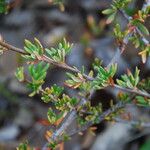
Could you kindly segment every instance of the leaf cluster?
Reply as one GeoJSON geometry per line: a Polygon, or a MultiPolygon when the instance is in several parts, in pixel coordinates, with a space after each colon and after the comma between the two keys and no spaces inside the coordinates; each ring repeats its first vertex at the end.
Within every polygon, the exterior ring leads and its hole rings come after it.
{"type": "Polygon", "coordinates": [[[49,67],[49,64],[47,64],[41,61],[40,63],[36,64],[37,65],[32,64],[28,66],[28,70],[31,80],[31,81],[26,80],[25,77],[24,73],[24,69],[23,67],[19,67],[16,72],[15,75],[20,82],[26,81],[27,83],[27,85],[32,92],[29,96],[33,96],[37,93],[39,93],[46,77],[47,71],[49,67]]]}
{"type": "Polygon", "coordinates": [[[108,86],[108,85],[113,84],[112,81],[112,79],[115,74],[117,70],[117,64],[114,64],[109,67],[111,68],[104,68],[101,66],[97,67],[99,66],[95,66],[95,70],[97,71],[97,75],[93,82],[93,88],[96,89],[101,89],[108,86]]]}
{"type": "Polygon", "coordinates": [[[31,62],[36,60],[40,58],[40,56],[42,56],[44,52],[43,46],[42,45],[38,39],[36,38],[34,38],[34,42],[30,42],[29,40],[25,40],[25,44],[24,49],[27,54],[26,55],[22,55],[22,57],[26,59],[27,61],[31,62]]]}
{"type": "Polygon", "coordinates": [[[119,79],[117,79],[117,82],[120,86],[125,87],[132,88],[136,88],[139,82],[139,78],[140,80],[139,76],[140,70],[136,67],[134,75],[128,70],[128,74],[123,75],[121,76],[121,80],[119,79]]]}
{"type": "Polygon", "coordinates": [[[42,93],[42,95],[41,99],[46,103],[53,102],[51,101],[55,101],[60,97],[58,96],[62,96],[61,95],[64,90],[64,88],[56,85],[55,83],[52,87],[51,85],[51,88],[47,87],[45,89],[42,93]]]}
{"type": "Polygon", "coordinates": [[[132,0],[113,0],[113,2],[111,6],[111,8],[109,8],[103,11],[102,13],[106,15],[108,15],[108,17],[106,23],[108,24],[112,22],[115,18],[117,13],[117,10],[120,9],[126,8],[131,1],[132,0]]]}
{"type": "Polygon", "coordinates": [[[136,103],[137,105],[145,107],[150,106],[150,99],[147,98],[142,96],[136,96],[136,103]]]}
{"type": "Polygon", "coordinates": [[[68,42],[64,39],[61,43],[59,43],[57,48],[53,48],[47,49],[46,47],[45,51],[47,52],[48,57],[57,62],[59,62],[64,63],[65,61],[65,56],[69,53],[70,53],[71,50],[73,45],[68,42]]]}

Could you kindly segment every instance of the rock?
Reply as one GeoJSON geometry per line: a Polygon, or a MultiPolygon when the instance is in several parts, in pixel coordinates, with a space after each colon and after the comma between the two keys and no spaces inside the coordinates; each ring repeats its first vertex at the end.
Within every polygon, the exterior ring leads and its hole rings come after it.
{"type": "Polygon", "coordinates": [[[17,26],[22,28],[23,27],[29,25],[31,25],[33,21],[34,15],[33,17],[33,13],[29,10],[25,11],[21,11],[18,9],[16,9],[13,11],[8,15],[7,16],[6,18],[5,16],[5,24],[13,26],[17,26]]]}
{"type": "MultiPolygon", "coordinates": [[[[95,56],[96,57],[100,58],[103,62],[103,63],[106,67],[110,62],[116,53],[117,49],[118,48],[114,47],[114,40],[111,38],[105,38],[103,39],[93,40],[90,45],[93,50],[94,48],[95,56]]],[[[125,68],[129,68],[129,64],[125,61],[124,60],[122,57],[120,57],[116,59],[115,63],[119,64],[118,65],[119,72],[125,72],[123,71],[127,69],[125,68]]]]}
{"type": "Polygon", "coordinates": [[[81,44],[76,43],[76,45],[75,43],[72,49],[72,51],[70,55],[68,55],[67,59],[68,63],[72,65],[78,67],[76,68],[80,68],[83,66],[81,65],[86,65],[87,63],[85,62],[87,62],[85,58],[84,60],[84,46],[81,44]]]}
{"type": "Polygon", "coordinates": [[[50,21],[55,22],[64,23],[67,24],[65,23],[69,24],[67,23],[72,23],[72,18],[75,19],[75,16],[74,15],[72,16],[64,12],[59,11],[58,9],[55,9],[44,13],[43,15],[50,21]]]}
{"type": "Polygon", "coordinates": [[[43,1],[39,0],[35,0],[29,1],[31,0],[25,0],[27,1],[23,1],[24,5],[26,5],[28,7],[33,9],[33,8],[41,6],[39,7],[46,7],[50,6],[50,2],[49,4],[48,0],[41,0],[43,1]]]}
{"type": "MultiPolygon", "coordinates": [[[[104,38],[106,39],[101,39],[93,40],[89,43],[89,47],[93,50],[94,55],[94,59],[96,57],[103,61],[104,66],[107,66],[110,62],[111,60],[114,56],[116,52],[116,48],[114,48],[114,42],[112,38],[104,38]]],[[[88,57],[87,59],[84,53],[84,49],[85,47],[81,44],[74,44],[74,46],[71,53],[68,57],[68,60],[69,64],[73,65],[79,68],[83,67],[81,66],[84,65],[86,67],[88,67],[89,59],[88,57]],[[79,61],[76,61],[77,60],[79,61]]],[[[129,64],[121,57],[118,57],[115,62],[119,63],[118,64],[118,72],[121,73],[125,71],[127,69],[125,68],[130,68],[129,64]]]]}
{"type": "Polygon", "coordinates": [[[94,9],[99,10],[105,8],[108,6],[110,5],[108,4],[110,4],[112,0],[103,1],[101,0],[83,0],[79,3],[81,3],[81,6],[87,10],[96,10],[94,9]]]}
{"type": "Polygon", "coordinates": [[[130,132],[129,132],[131,128],[130,126],[122,124],[116,123],[116,124],[112,126],[112,125],[103,133],[98,136],[91,149],[92,150],[116,150],[123,149],[123,148],[127,141],[130,136],[130,132]]]}
{"type": "Polygon", "coordinates": [[[15,120],[14,118],[14,123],[18,125],[19,126],[20,126],[24,128],[28,128],[32,126],[31,125],[33,124],[33,115],[31,111],[25,107],[21,107],[17,115],[16,116],[15,120]]]}
{"type": "Polygon", "coordinates": [[[49,46],[53,45],[64,37],[65,37],[65,36],[67,32],[67,28],[65,27],[57,27],[55,28],[46,35],[45,35],[44,39],[44,43],[49,46]]]}
{"type": "Polygon", "coordinates": [[[18,126],[14,125],[10,125],[5,127],[4,127],[0,129],[0,141],[16,140],[14,139],[16,139],[20,132],[20,130],[18,126]]]}
{"type": "Polygon", "coordinates": [[[1,96],[0,97],[0,123],[8,117],[7,114],[7,110],[9,103],[8,105],[8,101],[6,101],[6,99],[1,96]]]}
{"type": "Polygon", "coordinates": [[[20,94],[27,94],[28,90],[25,86],[25,85],[21,83],[16,79],[14,78],[13,77],[9,83],[9,87],[8,87],[12,92],[20,94]]]}

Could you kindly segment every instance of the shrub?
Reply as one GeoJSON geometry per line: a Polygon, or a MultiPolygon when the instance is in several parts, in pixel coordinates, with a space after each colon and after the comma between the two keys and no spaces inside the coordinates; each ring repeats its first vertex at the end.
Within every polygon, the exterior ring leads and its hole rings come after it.
{"type": "MultiPolygon", "coordinates": [[[[114,57],[106,67],[103,67],[99,60],[96,60],[93,64],[93,69],[87,74],[85,73],[84,68],[80,69],[74,66],[70,66],[66,61],[66,56],[71,53],[72,45],[64,39],[59,43],[57,47],[48,49],[43,47],[40,41],[36,37],[33,41],[25,40],[24,50],[13,46],[2,40],[0,42],[1,48],[1,52],[11,50],[21,54],[27,63],[28,67],[29,78],[27,79],[24,73],[24,67],[19,67],[15,74],[19,81],[25,83],[31,92],[28,96],[33,96],[37,94],[41,95],[41,100],[45,103],[52,103],[54,107],[48,109],[47,115],[47,119],[51,127],[52,125],[58,126],[55,130],[49,130],[46,135],[48,143],[43,146],[43,150],[47,147],[54,149],[60,142],[65,140],[77,133],[85,130],[89,128],[94,124],[101,123],[103,120],[108,121],[122,122],[144,127],[150,124],[149,123],[133,120],[124,120],[117,117],[123,113],[124,109],[127,104],[132,104],[145,107],[150,106],[150,94],[147,92],[150,90],[149,79],[140,80],[140,70],[136,67],[133,73],[128,69],[127,74],[121,76],[119,79],[115,80],[114,77],[117,71],[117,59],[125,50],[128,42],[131,42],[136,48],[141,50],[139,53],[144,64],[150,54],[150,46],[149,42],[146,38],[149,32],[145,25],[146,20],[150,14],[150,2],[146,1],[142,9],[137,11],[136,13],[131,16],[128,15],[127,7],[131,0],[113,0],[111,7],[103,11],[103,14],[108,16],[106,23],[109,24],[114,21],[119,12],[127,21],[127,27],[122,32],[120,24],[116,24],[114,28],[114,34],[118,46],[114,57]],[[56,84],[50,87],[42,88],[50,65],[66,70],[67,78],[65,85],[71,89],[77,90],[79,94],[75,97],[72,97],[64,93],[64,88],[57,85],[56,84]],[[116,104],[111,104],[111,106],[108,110],[104,111],[101,103],[96,106],[92,106],[90,100],[95,91],[107,88],[117,89],[120,91],[117,97],[118,101],[116,104]],[[76,129],[67,133],[65,132],[68,127],[76,118],[78,125],[76,129]]],[[[18,150],[27,150],[27,143],[19,144],[18,150]]],[[[0,8],[0,12],[6,12],[6,6],[3,0],[0,8]]]]}

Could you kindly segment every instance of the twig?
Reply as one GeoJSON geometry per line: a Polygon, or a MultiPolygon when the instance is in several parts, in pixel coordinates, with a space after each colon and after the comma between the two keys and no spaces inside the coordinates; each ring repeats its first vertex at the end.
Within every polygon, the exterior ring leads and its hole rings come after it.
{"type": "MultiPolygon", "coordinates": [[[[51,59],[45,55],[43,55],[42,60],[49,63],[54,65],[60,68],[62,68],[66,70],[68,70],[74,73],[81,73],[81,71],[74,67],[70,66],[65,63],[59,63],[51,59]]],[[[86,79],[91,81],[95,79],[85,74],[82,74],[86,79]]]]}
{"type": "MultiPolygon", "coordinates": [[[[42,58],[42,60],[48,63],[52,64],[57,67],[62,68],[75,73],[81,73],[79,69],[78,71],[78,69],[68,65],[64,63],[59,63],[51,59],[45,55],[43,55],[42,58]]],[[[131,89],[119,86],[120,85],[115,84],[112,86],[113,85],[108,85],[113,88],[114,86],[117,89],[127,92],[132,93],[136,93],[134,94],[141,95],[147,97],[149,97],[150,99],[150,94],[146,92],[144,92],[140,90],[131,89]]],[[[0,41],[0,45],[1,45],[7,49],[10,50],[23,54],[27,55],[27,53],[25,53],[23,49],[18,48],[11,45],[2,41],[0,41]]],[[[85,74],[82,75],[88,80],[91,81],[95,80],[95,78],[93,78],[85,74]]]]}
{"type": "MultiPolygon", "coordinates": [[[[115,112],[122,108],[124,108],[127,103],[128,102],[123,102],[121,101],[119,102],[115,105],[102,113],[99,117],[99,119],[98,117],[99,123],[105,120],[106,117],[115,112]]],[[[71,134],[72,135],[77,134],[75,133],[81,132],[85,130],[94,124],[93,123],[91,120],[90,122],[89,122],[85,125],[81,127],[81,128],[77,130],[73,130],[71,134]]]]}
{"type": "Polygon", "coordinates": [[[109,64],[108,63],[107,68],[111,68],[109,67],[116,62],[118,59],[119,61],[119,58],[124,51],[126,47],[127,43],[128,45],[129,37],[133,34],[131,33],[129,34],[124,38],[121,46],[117,48],[115,53],[109,64]]]}
{"type": "MultiPolygon", "coordinates": [[[[109,68],[117,59],[119,57],[120,57],[122,52],[124,51],[125,47],[127,44],[128,43],[130,34],[128,36],[123,39],[123,43],[122,47],[118,48],[117,47],[117,51],[115,55],[107,67],[109,68]]],[[[120,102],[113,107],[103,113],[99,118],[99,122],[103,121],[105,118],[105,117],[119,109],[120,109],[125,106],[125,103],[120,102]]],[[[149,98],[150,94],[146,93],[142,91],[138,91],[133,89],[127,89],[119,86],[115,84],[114,87],[119,89],[122,90],[124,89],[124,91],[133,93],[142,95],[143,96],[148,96],[149,98]]],[[[85,130],[93,124],[93,122],[88,122],[86,125],[77,130],[74,130],[68,135],[71,136],[77,133],[78,132],[84,131],[85,130]]],[[[136,29],[138,33],[142,36],[142,40],[147,44],[149,43],[147,40],[138,29],[136,29]]],[[[141,125],[146,127],[150,127],[150,123],[141,123],[141,125]]],[[[131,18],[126,15],[125,16],[128,20],[129,22],[129,20],[133,18],[131,18]]],[[[135,124],[134,125],[138,123],[136,121],[132,121],[131,124],[135,124]]],[[[148,6],[150,4],[150,0],[148,0],[149,4],[147,2],[148,6]]],[[[146,7],[143,7],[144,10],[147,6],[144,6],[146,7]]]]}
{"type": "Polygon", "coordinates": [[[113,118],[113,120],[119,123],[127,124],[128,125],[140,127],[145,128],[150,128],[150,122],[143,122],[139,120],[138,121],[136,120],[126,120],[119,118],[113,118]]]}
{"type": "MultiPolygon", "coordinates": [[[[128,44],[129,40],[129,37],[133,34],[131,33],[127,35],[123,40],[123,44],[119,47],[117,49],[112,59],[108,65],[107,68],[109,68],[112,64],[116,62],[121,55],[121,53],[125,50],[125,46],[128,44]]],[[[142,38],[142,40],[145,44],[146,45],[150,44],[150,43],[145,37],[140,30],[136,27],[136,31],[142,38]]],[[[119,11],[129,23],[133,18],[132,17],[127,15],[124,11],[125,10],[120,10],[119,8],[119,11]]],[[[149,5],[150,7],[150,0],[146,0],[145,4],[143,5],[142,10],[145,10],[149,5]]]]}
{"type": "Polygon", "coordinates": [[[27,54],[24,50],[11,45],[7,43],[0,40],[0,45],[4,47],[8,50],[11,50],[15,52],[23,54],[27,54]]]}
{"type": "MultiPolygon", "coordinates": [[[[144,45],[148,45],[150,43],[145,37],[140,30],[136,27],[136,32],[142,37],[142,41],[146,44],[144,45]]],[[[127,15],[124,10],[119,10],[119,11],[129,23],[130,21],[130,20],[134,19],[132,17],[127,15]]],[[[143,6],[142,9],[142,10],[146,10],[147,7],[150,6],[150,0],[146,0],[146,1],[143,6]]]]}
{"type": "MultiPolygon", "coordinates": [[[[137,27],[135,28],[137,33],[142,37],[142,41],[146,44],[145,45],[149,44],[149,42],[138,28],[137,27]]],[[[119,10],[124,17],[125,18],[126,18],[128,22],[133,19],[132,18],[132,17],[127,15],[124,11],[125,10],[119,10]]],[[[143,6],[143,8],[142,11],[144,8],[143,6]]]]}
{"type": "MultiPolygon", "coordinates": [[[[59,135],[60,136],[63,132],[65,129],[66,131],[66,129],[74,119],[76,115],[76,111],[74,110],[71,111],[71,112],[67,114],[66,118],[61,125],[56,131],[53,135],[51,139],[48,141],[53,140],[55,141],[59,135]]],[[[42,59],[46,62],[47,62],[61,68],[66,69],[75,73],[80,73],[80,71],[76,68],[74,68],[68,65],[63,63],[64,64],[56,62],[53,60],[49,58],[45,55],[43,55],[42,59]]],[[[148,97],[150,97],[150,94],[149,94],[145,92],[135,90],[121,87],[121,86],[114,84],[113,87],[118,88],[116,89],[122,90],[126,92],[134,93],[140,95],[148,97]]],[[[0,41],[0,45],[1,45],[9,50],[10,50],[21,53],[22,54],[26,54],[23,50],[15,47],[11,45],[4,42],[0,41]]],[[[95,79],[85,74],[82,75],[88,80],[92,81],[95,79]]],[[[85,100],[81,100],[81,103],[80,101],[79,106],[83,105],[85,102],[85,100]]],[[[92,122],[91,122],[87,125],[92,125],[92,122]]],[[[87,127],[83,127],[82,130],[86,128],[87,127]]],[[[108,112],[110,111],[106,112],[106,113],[110,113],[108,112]]]]}
{"type": "Polygon", "coordinates": [[[116,84],[114,84],[113,87],[115,87],[115,88],[125,92],[131,93],[135,93],[134,94],[143,96],[148,97],[150,98],[150,94],[146,92],[140,91],[142,90],[135,89],[125,88],[116,84]]]}
{"type": "MultiPolygon", "coordinates": [[[[104,121],[106,117],[122,108],[124,108],[126,104],[125,102],[119,102],[111,108],[102,113],[99,118],[99,123],[103,121],[103,119],[104,121]]],[[[84,131],[92,125],[94,124],[92,123],[94,122],[90,121],[88,122],[87,123],[87,124],[77,129],[75,129],[70,132],[69,132],[68,136],[72,136],[76,134],[77,133],[82,132],[84,131]]],[[[70,124],[76,117],[76,112],[74,109],[74,116],[70,115],[70,118],[65,120],[67,120],[67,122],[65,121],[66,124],[68,121],[71,121],[70,124]],[[73,118],[73,120],[72,121],[70,120],[72,116],[73,118]]],[[[48,145],[48,143],[46,143],[42,149],[42,150],[46,150],[48,145]]],[[[53,140],[55,141],[57,139],[53,139],[52,136],[49,141],[50,142],[54,141],[53,140]]],[[[64,127],[62,131],[61,132],[61,133],[67,129],[64,130],[64,127]]],[[[60,134],[59,135],[58,133],[57,138],[59,138],[60,134]]],[[[62,140],[58,139],[58,143],[59,142],[62,140]]],[[[68,125],[70,125],[69,123],[68,125]]],[[[60,131],[60,128],[59,129],[60,131]]],[[[56,136],[56,133],[55,134],[56,136]]]]}
{"type": "MultiPolygon", "coordinates": [[[[76,109],[72,109],[67,115],[61,124],[58,128],[48,140],[48,142],[56,141],[67,128],[72,122],[76,117],[77,116],[77,112],[76,109]]],[[[76,107],[82,106],[90,100],[93,95],[93,91],[91,91],[91,92],[87,99],[83,98],[81,100],[77,105],[76,107]]],[[[42,150],[46,150],[48,145],[48,143],[47,143],[43,146],[42,150]]]]}
{"type": "MultiPolygon", "coordinates": [[[[56,140],[67,128],[76,117],[76,110],[72,110],[72,111],[68,113],[65,119],[58,129],[54,132],[52,136],[49,140],[49,142],[52,141],[56,141],[56,140]]],[[[43,55],[42,60],[44,60],[44,61],[54,65],[54,66],[58,67],[71,71],[75,73],[80,73],[80,71],[76,68],[70,66],[64,63],[59,63],[49,58],[45,55],[43,55]]],[[[133,93],[144,96],[149,97],[150,97],[150,94],[149,94],[145,92],[143,92],[139,90],[138,91],[136,90],[125,88],[115,84],[112,86],[118,89],[126,92],[133,93]]],[[[23,54],[27,54],[24,51],[24,50],[17,48],[7,43],[0,41],[0,45],[1,45],[7,49],[10,50],[23,54]]],[[[100,121],[103,120],[104,120],[105,116],[109,114],[110,112],[111,114],[111,109],[110,109],[100,116],[100,121]]],[[[85,74],[82,75],[88,80],[92,81],[96,78],[93,78],[85,74]]],[[[92,125],[92,122],[89,122],[86,126],[82,127],[81,130],[85,130],[87,127],[92,125]]],[[[79,102],[78,106],[82,106],[87,100],[86,101],[82,99],[80,103],[79,102]]],[[[46,145],[48,144],[46,144],[43,149],[44,150],[46,145]]],[[[118,107],[117,105],[116,107],[118,107]]]]}

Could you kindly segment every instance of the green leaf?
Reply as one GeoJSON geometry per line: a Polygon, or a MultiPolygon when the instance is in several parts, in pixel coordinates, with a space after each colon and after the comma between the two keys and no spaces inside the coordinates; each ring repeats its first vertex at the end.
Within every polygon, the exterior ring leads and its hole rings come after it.
{"type": "Polygon", "coordinates": [[[106,69],[101,66],[97,67],[99,66],[94,66],[94,67],[98,72],[96,77],[93,82],[93,87],[96,89],[101,89],[109,85],[110,84],[109,80],[112,79],[115,74],[117,70],[117,64],[113,64],[109,67],[111,68],[106,68],[106,69]]]}
{"type": "Polygon", "coordinates": [[[19,67],[19,69],[18,67],[15,73],[15,75],[20,82],[24,81],[24,68],[23,67],[19,67]]]}
{"type": "Polygon", "coordinates": [[[112,23],[115,18],[116,14],[117,13],[113,13],[107,18],[106,23],[108,24],[112,23]]]}
{"type": "Polygon", "coordinates": [[[28,70],[32,80],[31,83],[28,83],[28,87],[33,91],[29,96],[33,96],[41,90],[41,87],[44,83],[44,81],[46,77],[47,71],[49,67],[49,64],[47,63],[41,62],[35,65],[31,64],[33,65],[29,65],[28,70]]]}
{"type": "Polygon", "coordinates": [[[53,124],[57,121],[57,117],[56,113],[51,109],[53,108],[49,108],[47,114],[48,121],[52,124],[53,124]]]}
{"type": "Polygon", "coordinates": [[[108,15],[114,13],[114,10],[112,9],[107,9],[102,11],[103,14],[108,15]]]}
{"type": "Polygon", "coordinates": [[[136,24],[139,30],[143,33],[147,35],[149,35],[149,31],[148,30],[142,23],[139,22],[136,24]]]}
{"type": "Polygon", "coordinates": [[[28,145],[26,141],[25,143],[18,144],[20,145],[17,147],[17,150],[28,150],[28,145]]]}
{"type": "Polygon", "coordinates": [[[144,141],[144,143],[140,148],[140,150],[150,150],[150,139],[148,139],[148,141],[147,139],[145,143],[144,141]]]}
{"type": "Polygon", "coordinates": [[[126,74],[121,76],[121,80],[116,79],[118,80],[116,80],[119,85],[125,87],[131,88],[135,88],[138,84],[140,79],[139,80],[139,76],[140,70],[136,67],[134,75],[130,72],[128,72],[127,76],[126,74]]]}
{"type": "Polygon", "coordinates": [[[68,53],[70,53],[70,52],[72,48],[72,44],[71,44],[64,39],[61,43],[58,44],[58,47],[54,48],[53,47],[49,49],[46,48],[45,50],[47,53],[48,57],[49,57],[55,61],[58,62],[63,62],[64,63],[65,62],[65,58],[68,53]]]}
{"type": "Polygon", "coordinates": [[[7,11],[7,5],[5,0],[0,0],[0,13],[6,13],[7,11]]]}
{"type": "Polygon", "coordinates": [[[64,3],[64,0],[53,0],[51,1],[55,4],[60,4],[64,3]]]}
{"type": "Polygon", "coordinates": [[[23,57],[30,62],[37,60],[40,60],[38,59],[42,57],[41,56],[44,54],[44,50],[42,45],[38,39],[36,38],[34,38],[34,42],[33,43],[26,39],[25,42],[25,44],[24,49],[27,54],[28,55],[22,55],[22,57],[23,57]]]}
{"type": "Polygon", "coordinates": [[[146,107],[150,105],[150,99],[145,98],[141,96],[136,96],[137,103],[139,106],[143,106],[146,107]]]}
{"type": "Polygon", "coordinates": [[[38,54],[41,55],[44,53],[44,50],[42,45],[38,39],[36,38],[34,38],[35,45],[38,51],[38,54]]]}
{"type": "Polygon", "coordinates": [[[42,95],[41,99],[46,103],[50,102],[54,102],[59,98],[62,93],[64,89],[63,87],[57,86],[55,83],[53,86],[50,87],[52,88],[48,88],[48,86],[44,91],[43,93],[42,91],[42,95]]]}

